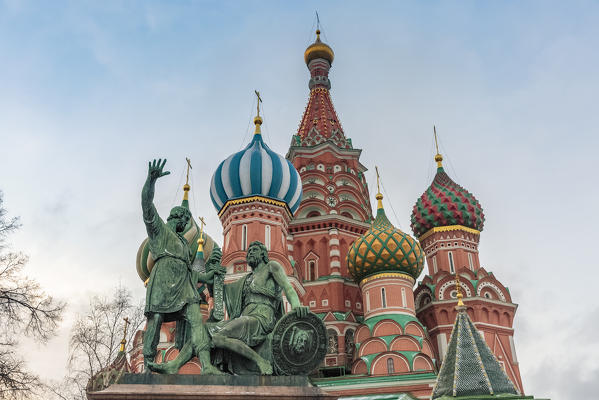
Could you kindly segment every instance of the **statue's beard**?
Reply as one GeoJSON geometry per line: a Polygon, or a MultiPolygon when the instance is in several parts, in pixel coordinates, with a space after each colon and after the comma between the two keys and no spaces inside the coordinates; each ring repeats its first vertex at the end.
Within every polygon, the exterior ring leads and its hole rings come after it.
{"type": "Polygon", "coordinates": [[[250,267],[254,268],[258,266],[260,263],[260,258],[255,256],[251,257],[248,257],[247,261],[250,266],[250,267]]]}

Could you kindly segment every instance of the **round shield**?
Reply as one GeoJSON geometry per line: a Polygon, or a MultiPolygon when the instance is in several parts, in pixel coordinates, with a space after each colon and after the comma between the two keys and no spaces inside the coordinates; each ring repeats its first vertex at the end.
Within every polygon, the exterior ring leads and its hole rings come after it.
{"type": "Polygon", "coordinates": [[[284,315],[277,323],[273,331],[272,348],[273,362],[281,375],[307,375],[320,365],[324,358],[326,353],[326,331],[324,323],[314,313],[310,312],[303,318],[299,318],[295,312],[291,312],[284,315]]]}

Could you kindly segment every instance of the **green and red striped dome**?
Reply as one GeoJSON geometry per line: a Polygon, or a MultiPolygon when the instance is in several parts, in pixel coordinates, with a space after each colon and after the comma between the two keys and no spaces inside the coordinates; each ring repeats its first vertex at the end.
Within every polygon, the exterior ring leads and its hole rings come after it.
{"type": "Polygon", "coordinates": [[[428,231],[433,228],[445,226],[459,225],[482,231],[484,223],[484,214],[481,206],[474,196],[465,189],[453,181],[444,170],[442,166],[439,166],[436,174],[430,186],[417,201],[413,208],[413,212],[411,216],[411,224],[412,230],[418,238],[428,231]]]}

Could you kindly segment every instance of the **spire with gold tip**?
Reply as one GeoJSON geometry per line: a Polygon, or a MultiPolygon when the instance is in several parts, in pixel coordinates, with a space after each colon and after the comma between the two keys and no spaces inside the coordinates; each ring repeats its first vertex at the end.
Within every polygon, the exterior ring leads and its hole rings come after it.
{"type": "Polygon", "coordinates": [[[416,279],[420,274],[424,265],[424,254],[418,242],[409,235],[394,227],[386,216],[382,202],[383,196],[380,191],[378,168],[376,168],[378,193],[376,195],[377,203],[377,213],[371,227],[366,233],[355,240],[348,252],[347,259],[349,271],[354,280],[359,283],[366,277],[383,272],[398,272],[407,274],[416,279]]]}

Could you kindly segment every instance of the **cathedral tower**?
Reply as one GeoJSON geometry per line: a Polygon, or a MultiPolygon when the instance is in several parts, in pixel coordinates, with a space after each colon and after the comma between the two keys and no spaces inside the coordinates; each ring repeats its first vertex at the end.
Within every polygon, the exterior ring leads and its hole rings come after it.
{"type": "Polygon", "coordinates": [[[365,304],[364,320],[356,332],[356,355],[352,367],[352,374],[381,375],[408,374],[412,372],[434,371],[434,354],[423,325],[418,320],[415,313],[413,287],[424,266],[424,254],[418,242],[409,235],[394,227],[386,216],[382,202],[383,197],[379,190],[376,197],[378,203],[376,217],[370,229],[353,243],[347,255],[349,270],[355,281],[359,283],[365,304]]]}
{"type": "Polygon", "coordinates": [[[460,275],[460,288],[465,294],[464,301],[467,313],[519,391],[523,391],[513,337],[514,333],[513,321],[517,306],[512,301],[509,290],[495,278],[494,274],[485,270],[480,264],[478,254],[478,244],[484,221],[484,214],[480,204],[473,195],[452,180],[445,171],[442,164],[443,158],[438,151],[435,157],[437,172],[430,186],[416,202],[411,218],[413,231],[425,252],[428,265],[428,273],[420,283],[415,291],[415,305],[417,316],[427,328],[439,359],[443,359],[448,347],[448,342],[452,329],[452,323],[456,318],[454,302],[458,292],[455,287],[456,274],[460,275]]]}
{"type": "Polygon", "coordinates": [[[220,163],[212,178],[210,192],[212,201],[217,211],[223,227],[224,242],[223,247],[222,265],[227,266],[229,274],[247,273],[246,252],[251,241],[259,241],[265,244],[269,252],[269,257],[279,262],[285,269],[288,275],[292,275],[292,267],[288,254],[288,226],[294,212],[298,209],[302,196],[302,189],[299,174],[291,163],[273,151],[264,143],[261,133],[262,119],[259,114],[254,119],[255,131],[252,141],[241,151],[233,154],[220,163]]]}
{"type": "Polygon", "coordinates": [[[372,217],[367,186],[364,174],[366,169],[359,161],[361,150],[353,148],[351,140],[345,134],[331,100],[329,73],[334,57],[333,49],[320,40],[320,31],[316,30],[316,41],[305,50],[304,59],[310,72],[308,102],[297,132],[293,137],[287,157],[299,171],[304,195],[294,219],[289,225],[290,241],[289,249],[292,256],[296,274],[303,283],[306,292],[302,295],[302,302],[324,319],[329,337],[329,348],[325,363],[333,375],[345,367],[350,368],[353,351],[353,337],[358,318],[363,312],[363,304],[358,285],[349,278],[345,257],[352,242],[369,228],[372,217]]]}

